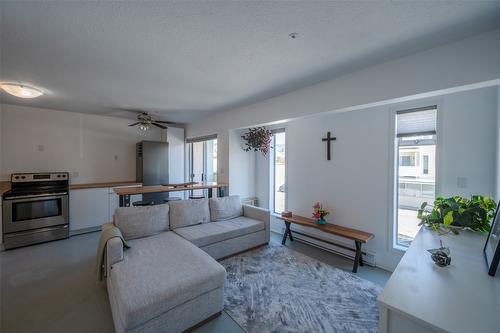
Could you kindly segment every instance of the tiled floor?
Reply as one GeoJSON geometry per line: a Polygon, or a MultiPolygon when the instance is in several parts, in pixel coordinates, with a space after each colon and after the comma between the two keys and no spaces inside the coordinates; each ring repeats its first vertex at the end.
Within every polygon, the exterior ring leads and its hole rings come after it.
{"type": "MultiPolygon", "coordinates": [[[[105,284],[97,282],[95,271],[95,254],[100,233],[92,233],[83,235],[74,236],[69,239],[13,250],[0,252],[0,303],[1,307],[0,320],[0,333],[18,332],[113,332],[113,326],[105,284]]],[[[352,267],[352,261],[296,241],[287,245],[293,249],[342,269],[350,271],[352,267]]],[[[227,332],[244,332],[225,312],[221,316],[198,329],[196,333],[227,332]]],[[[389,272],[376,268],[365,266],[359,269],[358,275],[383,286],[390,275],[389,272]]],[[[270,241],[280,243],[281,235],[273,234],[270,241]]]]}

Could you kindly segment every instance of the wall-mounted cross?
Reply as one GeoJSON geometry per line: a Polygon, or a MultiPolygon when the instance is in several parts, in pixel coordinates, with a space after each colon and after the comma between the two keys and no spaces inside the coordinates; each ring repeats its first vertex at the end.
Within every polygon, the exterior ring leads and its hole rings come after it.
{"type": "Polygon", "coordinates": [[[322,139],[323,143],[325,140],[327,143],[327,160],[331,160],[331,141],[335,141],[336,139],[336,137],[331,137],[331,132],[327,132],[327,137],[322,139]]]}

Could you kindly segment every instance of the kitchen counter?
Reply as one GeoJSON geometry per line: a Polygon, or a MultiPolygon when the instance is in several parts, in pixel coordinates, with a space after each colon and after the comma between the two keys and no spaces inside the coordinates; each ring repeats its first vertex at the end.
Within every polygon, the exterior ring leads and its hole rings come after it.
{"type": "Polygon", "coordinates": [[[134,181],[123,181],[119,182],[110,182],[94,183],[74,184],[70,184],[69,186],[70,190],[88,189],[97,188],[110,188],[124,186],[142,186],[142,183],[134,181]]]}
{"type": "Polygon", "coordinates": [[[10,190],[11,186],[11,182],[9,181],[0,181],[0,195],[2,195],[6,192],[10,190]]]}
{"type": "MultiPolygon", "coordinates": [[[[122,181],[120,182],[110,182],[94,183],[72,184],[68,185],[70,190],[88,189],[101,188],[110,188],[124,186],[141,186],[142,183],[134,181],[122,181]]],[[[11,181],[0,181],[0,196],[11,189],[11,181]]]]}

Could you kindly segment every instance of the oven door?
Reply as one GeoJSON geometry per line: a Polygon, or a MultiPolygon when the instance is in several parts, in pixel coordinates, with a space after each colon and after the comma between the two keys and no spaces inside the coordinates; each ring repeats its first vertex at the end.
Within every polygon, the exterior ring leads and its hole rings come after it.
{"type": "Polygon", "coordinates": [[[57,225],[68,224],[69,220],[68,195],[34,197],[18,199],[9,199],[3,201],[3,225],[5,233],[13,232],[46,227],[57,225]]]}

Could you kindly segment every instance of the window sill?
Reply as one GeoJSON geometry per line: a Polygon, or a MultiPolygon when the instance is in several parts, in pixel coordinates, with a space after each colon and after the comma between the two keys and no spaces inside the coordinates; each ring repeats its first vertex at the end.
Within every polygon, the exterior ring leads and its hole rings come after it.
{"type": "Polygon", "coordinates": [[[396,245],[398,244],[394,245],[393,244],[392,251],[397,253],[404,254],[408,249],[409,248],[401,245],[396,245]]]}

